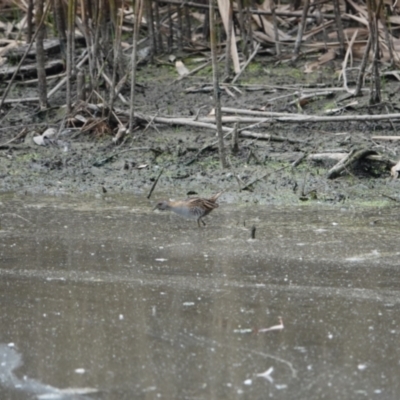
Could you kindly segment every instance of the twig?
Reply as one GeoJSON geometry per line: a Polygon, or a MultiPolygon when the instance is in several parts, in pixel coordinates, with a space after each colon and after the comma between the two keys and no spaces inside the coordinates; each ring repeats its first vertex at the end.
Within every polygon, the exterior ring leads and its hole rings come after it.
{"type": "MultiPolygon", "coordinates": [[[[343,77],[343,85],[345,90],[349,93],[354,93],[348,88],[347,84],[346,67],[348,59],[349,56],[352,51],[352,48],[355,40],[358,33],[358,30],[356,30],[353,35],[348,46],[344,60],[342,64],[342,69],[341,74],[343,77]]],[[[338,0],[334,0],[336,1],[338,0]]]]}
{"type": "Polygon", "coordinates": [[[252,60],[256,55],[260,46],[260,43],[257,43],[256,47],[252,54],[250,56],[241,70],[235,77],[232,81],[232,84],[234,84],[239,78],[244,71],[252,60]]]}
{"type": "Polygon", "coordinates": [[[8,216],[16,217],[21,219],[25,221],[26,222],[30,223],[32,222],[25,218],[24,218],[21,216],[15,213],[2,213],[4,214],[0,214],[1,217],[9,215],[8,216]]]}
{"type": "MultiPolygon", "coordinates": [[[[53,95],[66,83],[69,78],[66,75],[64,78],[60,80],[60,81],[54,88],[49,91],[47,97],[48,99],[53,95]]],[[[77,65],[78,70],[86,61],[87,61],[89,57],[88,53],[86,53],[82,59],[77,65]]]]}
{"type": "MultiPolygon", "coordinates": [[[[185,166],[187,166],[193,163],[199,156],[202,152],[218,144],[218,139],[217,141],[213,141],[213,142],[203,146],[194,156],[194,157],[185,163],[185,166]]],[[[224,137],[224,139],[228,137],[234,130],[236,128],[232,128],[224,137]]]]}
{"type": "Polygon", "coordinates": [[[153,184],[147,197],[147,199],[150,199],[151,195],[155,188],[157,184],[159,179],[161,176],[163,172],[164,168],[162,168],[159,174],[153,184]]]}
{"type": "Polygon", "coordinates": [[[136,148],[131,148],[122,150],[118,152],[116,152],[104,158],[97,161],[93,162],[93,166],[99,167],[105,164],[111,160],[115,157],[127,152],[131,151],[142,150],[149,150],[149,147],[140,147],[136,148]]]}
{"type": "Polygon", "coordinates": [[[400,202],[400,200],[391,196],[385,194],[381,194],[381,196],[389,199],[395,202],[400,202]]]}
{"type": "Polygon", "coordinates": [[[298,166],[306,157],[306,153],[301,154],[293,163],[292,161],[291,167],[294,168],[298,166]]]}
{"type": "Polygon", "coordinates": [[[158,113],[157,111],[157,114],[149,120],[148,124],[146,126],[143,131],[144,134],[148,129],[151,125],[157,132],[158,133],[160,133],[158,129],[154,123],[154,119],[157,117],[158,113]]]}
{"type": "Polygon", "coordinates": [[[28,130],[27,128],[23,128],[21,132],[15,137],[4,143],[0,144],[0,148],[5,146],[17,140],[26,136],[28,132],[28,130]]]}
{"type": "Polygon", "coordinates": [[[242,191],[247,189],[255,183],[262,180],[271,174],[279,172],[290,167],[290,165],[289,165],[282,167],[270,172],[266,173],[260,177],[253,180],[245,185],[241,190],[242,191]]]}
{"type": "Polygon", "coordinates": [[[355,90],[353,94],[354,97],[358,97],[362,94],[361,91],[363,84],[365,71],[370,51],[372,44],[372,39],[371,35],[369,35],[368,40],[361,63],[359,68],[360,68],[357,80],[357,82],[355,90]]]}

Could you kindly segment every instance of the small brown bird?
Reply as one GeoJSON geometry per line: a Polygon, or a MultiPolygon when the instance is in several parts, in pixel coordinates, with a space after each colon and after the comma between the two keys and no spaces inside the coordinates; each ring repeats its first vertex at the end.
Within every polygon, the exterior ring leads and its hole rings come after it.
{"type": "Polygon", "coordinates": [[[196,197],[190,198],[183,200],[178,201],[166,200],[159,201],[156,205],[154,209],[163,210],[170,210],[183,217],[192,219],[196,219],[199,227],[201,226],[200,222],[205,226],[206,224],[202,218],[209,214],[212,210],[220,206],[215,202],[224,191],[222,191],[208,199],[196,197]]]}

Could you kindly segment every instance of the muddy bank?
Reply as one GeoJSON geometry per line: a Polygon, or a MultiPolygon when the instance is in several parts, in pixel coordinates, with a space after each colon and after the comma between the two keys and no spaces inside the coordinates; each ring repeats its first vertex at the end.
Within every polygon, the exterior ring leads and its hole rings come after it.
{"type": "MultiPolygon", "coordinates": [[[[34,107],[23,103],[9,106],[3,122],[0,151],[0,190],[26,193],[63,194],[73,195],[82,193],[102,195],[106,194],[131,193],[147,195],[161,168],[165,170],[153,194],[154,198],[164,195],[183,197],[191,193],[207,195],[220,189],[227,189],[226,202],[274,203],[295,204],[317,201],[335,203],[346,201],[373,204],[383,204],[391,201],[381,195],[396,197],[399,187],[398,181],[390,178],[390,172],[384,163],[362,161],[342,173],[339,178],[331,180],[326,177],[327,171],[335,163],[303,161],[294,168],[290,165],[303,156],[324,152],[348,152],[355,148],[368,148],[396,161],[399,149],[397,142],[377,141],[370,139],[375,135],[393,135],[397,124],[390,121],[327,123],[282,123],[276,122],[259,125],[255,131],[274,135],[288,140],[281,141],[241,138],[238,153],[231,153],[231,139],[227,138],[226,143],[230,167],[224,170],[220,169],[215,133],[210,130],[188,127],[151,124],[138,126],[133,136],[116,145],[112,140],[114,132],[107,134],[94,131],[82,133],[71,125],[55,142],[46,146],[37,146],[31,138],[48,127],[58,128],[63,118],[64,92],[60,93],[47,113],[35,113],[34,107]],[[29,130],[26,138],[4,145],[9,140],[17,136],[23,126],[29,130]]],[[[211,84],[211,69],[205,70],[199,75],[178,80],[175,68],[164,64],[143,66],[137,74],[142,89],[137,94],[137,111],[145,115],[172,116],[206,116],[213,107],[212,93],[206,89],[211,84]]],[[[259,57],[245,73],[233,96],[226,91],[221,91],[222,106],[273,111],[298,111],[292,101],[301,88],[321,85],[321,71],[305,76],[300,69],[274,65],[267,57],[259,57]]],[[[392,102],[381,107],[368,108],[367,97],[358,99],[357,104],[342,111],[348,114],[378,114],[394,108],[399,96],[398,83],[391,82],[385,86],[384,96],[392,102]]],[[[343,93],[338,92],[328,96],[316,97],[303,106],[302,113],[312,115],[324,115],[326,110],[342,104],[343,93]]],[[[335,83],[332,78],[335,64],[323,70],[323,84],[330,87],[335,83]]],[[[18,93],[22,98],[35,88],[25,84],[18,93]]],[[[128,109],[117,102],[116,108],[128,109]]]]}

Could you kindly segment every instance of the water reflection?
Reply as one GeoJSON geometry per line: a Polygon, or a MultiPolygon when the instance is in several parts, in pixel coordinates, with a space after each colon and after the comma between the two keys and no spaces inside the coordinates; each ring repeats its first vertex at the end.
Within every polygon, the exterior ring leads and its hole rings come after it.
{"type": "Polygon", "coordinates": [[[398,224],[393,209],[354,212],[334,209],[244,209],[237,213],[232,206],[221,206],[204,229],[173,215],[152,213],[146,201],[134,198],[89,201],[9,197],[2,200],[2,229],[0,233],[0,343],[15,343],[15,348],[0,345],[0,360],[15,359],[0,368],[0,392],[9,399],[32,398],[48,395],[71,395],[70,388],[95,389],[96,393],[74,392],[75,398],[115,399],[150,398],[192,399],[273,398],[281,399],[396,398],[399,393],[398,309],[400,304],[397,236],[398,224]],[[283,317],[284,330],[256,333],[277,323],[279,315],[283,317]],[[257,228],[256,240],[250,240],[250,227],[255,224],[257,228]],[[52,389],[44,393],[41,385],[52,389]]]}

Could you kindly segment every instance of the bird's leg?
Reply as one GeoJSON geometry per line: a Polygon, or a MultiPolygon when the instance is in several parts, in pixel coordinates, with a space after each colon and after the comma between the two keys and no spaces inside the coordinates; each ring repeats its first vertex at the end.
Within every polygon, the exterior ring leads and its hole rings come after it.
{"type": "Polygon", "coordinates": [[[206,224],[200,216],[197,221],[198,222],[198,226],[201,227],[200,222],[204,225],[202,226],[206,226],[206,224]]]}

